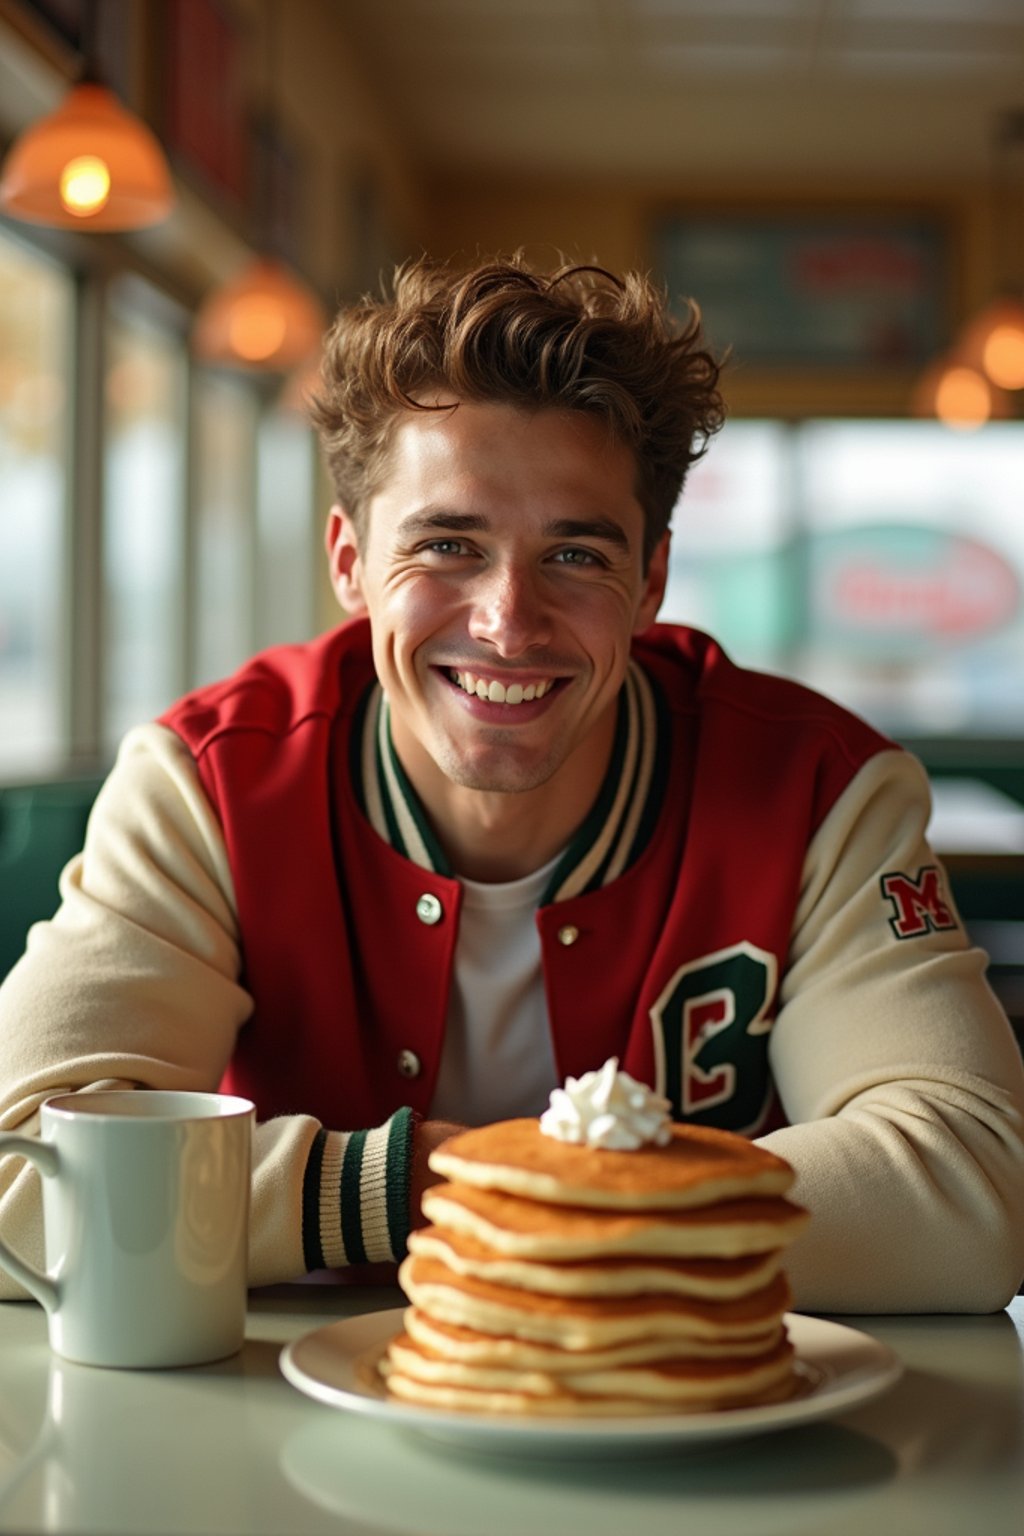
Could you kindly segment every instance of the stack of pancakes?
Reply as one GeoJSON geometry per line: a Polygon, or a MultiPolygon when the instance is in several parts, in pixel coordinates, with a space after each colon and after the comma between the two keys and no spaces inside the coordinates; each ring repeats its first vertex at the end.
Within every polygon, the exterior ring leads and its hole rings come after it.
{"type": "Polygon", "coordinates": [[[449,1180],[428,1190],[422,1206],[431,1225],[413,1233],[398,1277],[410,1301],[404,1332],[391,1342],[381,1366],[390,1392],[406,1401],[481,1412],[558,1416],[694,1412],[780,1400],[793,1390],[792,1351],[782,1319],[791,1297],[781,1266],[782,1250],[802,1229],[808,1214],[784,1198],[795,1176],[786,1162],[741,1137],[713,1129],[673,1126],[667,1144],[623,1152],[569,1144],[542,1133],[538,1121],[521,1118],[458,1134],[431,1155],[430,1166],[449,1180]]]}

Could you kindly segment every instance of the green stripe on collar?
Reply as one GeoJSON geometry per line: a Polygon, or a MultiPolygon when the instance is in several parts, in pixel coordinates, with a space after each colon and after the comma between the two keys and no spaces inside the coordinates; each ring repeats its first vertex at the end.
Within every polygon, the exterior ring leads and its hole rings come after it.
{"type": "Polygon", "coordinates": [[[391,736],[389,707],[379,682],[369,687],[354,718],[349,760],[352,786],[361,808],[378,835],[404,857],[424,868],[447,877],[451,875],[450,867],[395,751],[391,736]]]}
{"type": "Polygon", "coordinates": [[[452,878],[452,870],[394,748],[390,726],[390,708],[386,697],[382,704],[380,726],[377,737],[377,753],[388,794],[388,811],[397,829],[397,841],[393,838],[394,845],[414,863],[448,878],[452,878]]]}
{"type": "Polygon", "coordinates": [[[594,873],[592,854],[600,856],[605,829],[616,820],[615,804],[621,793],[624,765],[630,753],[633,730],[628,685],[620,691],[617,708],[616,728],[609,765],[597,797],[583,822],[559,861],[540,902],[542,906],[580,894],[587,888],[594,873]]]}
{"type": "Polygon", "coordinates": [[[619,700],[615,740],[607,773],[596,801],[556,869],[541,905],[564,901],[603,887],[626,871],[647,846],[659,816],[665,787],[670,747],[666,711],[658,702],[658,689],[637,662],[631,661],[619,700]]]}
{"type": "MultiPolygon", "coordinates": [[[[635,661],[631,661],[617,704],[616,727],[609,764],[597,798],[554,870],[540,904],[547,905],[599,889],[626,871],[647,847],[658,821],[666,789],[670,754],[670,721],[660,689],[635,661]]],[[[454,874],[393,746],[389,705],[378,682],[372,685],[355,720],[350,759],[353,786],[364,811],[379,836],[414,864],[450,879],[454,874]]]]}

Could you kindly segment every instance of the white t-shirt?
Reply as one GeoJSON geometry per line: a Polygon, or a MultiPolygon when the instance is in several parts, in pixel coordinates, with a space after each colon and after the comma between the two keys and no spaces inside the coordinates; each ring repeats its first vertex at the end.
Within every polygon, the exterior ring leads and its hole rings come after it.
{"type": "Polygon", "coordinates": [[[463,890],[459,932],[441,1062],[430,1111],[432,1117],[482,1125],[498,1119],[539,1115],[546,1108],[551,1090],[558,1084],[543,984],[540,940],[534,917],[561,853],[548,864],[522,879],[504,883],[483,883],[460,878],[463,890]]]}

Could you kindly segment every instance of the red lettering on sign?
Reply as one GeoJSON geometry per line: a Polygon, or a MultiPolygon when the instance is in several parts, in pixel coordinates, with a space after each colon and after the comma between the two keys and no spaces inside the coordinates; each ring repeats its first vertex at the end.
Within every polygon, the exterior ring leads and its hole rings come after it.
{"type": "Polygon", "coordinates": [[[1015,573],[1002,562],[963,541],[951,548],[942,566],[928,570],[901,569],[886,565],[880,556],[863,556],[836,572],[830,603],[837,616],[864,628],[919,630],[950,637],[979,633],[998,627],[1014,614],[1020,597],[1015,573]]]}

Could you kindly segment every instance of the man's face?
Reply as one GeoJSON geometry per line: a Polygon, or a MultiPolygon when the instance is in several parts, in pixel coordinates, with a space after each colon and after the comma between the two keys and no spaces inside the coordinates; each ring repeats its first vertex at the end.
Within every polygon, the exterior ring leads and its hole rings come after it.
{"type": "Polygon", "coordinates": [[[390,703],[393,740],[401,760],[422,795],[436,773],[467,789],[511,793],[529,791],[583,769],[584,784],[603,772],[613,733],[616,698],[624,677],[632,635],[652,623],[665,586],[668,536],[642,572],[643,512],[636,498],[634,455],[597,420],[581,413],[546,410],[530,413],[505,405],[462,401],[452,412],[410,412],[396,426],[386,479],[368,504],[361,548],[347,514],[334,508],[327,533],[333,583],[344,608],[370,617],[376,670],[390,703]]]}

